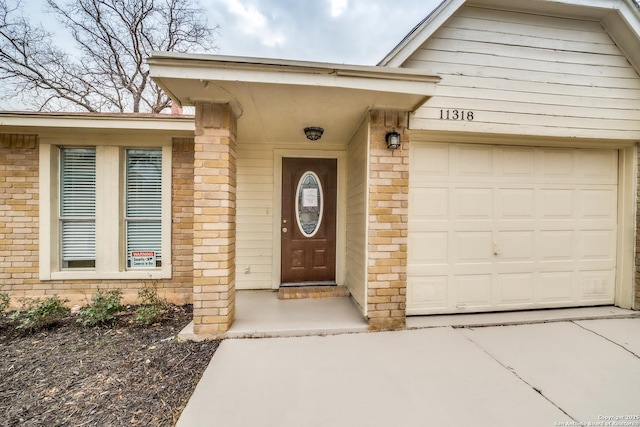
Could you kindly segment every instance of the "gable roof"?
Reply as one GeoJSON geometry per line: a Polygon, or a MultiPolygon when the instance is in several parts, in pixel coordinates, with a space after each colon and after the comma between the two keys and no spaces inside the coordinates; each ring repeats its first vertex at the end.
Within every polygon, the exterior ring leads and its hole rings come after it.
{"type": "Polygon", "coordinates": [[[445,0],[429,15],[416,26],[378,65],[390,67],[400,67],[418,49],[450,18],[464,5],[469,5],[521,12],[582,19],[600,22],[610,36],[625,55],[636,71],[640,74],[640,7],[632,0],[529,0],[525,2],[515,2],[511,0],[445,0]]]}

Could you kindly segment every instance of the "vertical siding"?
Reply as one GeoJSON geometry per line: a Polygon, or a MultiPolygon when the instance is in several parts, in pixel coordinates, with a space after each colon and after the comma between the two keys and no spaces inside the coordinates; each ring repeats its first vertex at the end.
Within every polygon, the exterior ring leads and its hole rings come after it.
{"type": "Polygon", "coordinates": [[[367,158],[368,122],[364,122],[348,145],[347,150],[347,221],[346,244],[346,268],[345,283],[359,307],[366,307],[365,297],[366,291],[366,256],[367,240],[366,236],[367,204],[367,158]]]}
{"type": "Polygon", "coordinates": [[[537,15],[464,6],[404,63],[403,67],[425,69],[442,77],[436,95],[417,111],[412,121],[412,128],[420,129],[512,133],[539,135],[632,139],[640,138],[640,77],[599,22],[537,15]],[[441,120],[441,110],[465,111],[464,120],[441,120]]]}
{"type": "Polygon", "coordinates": [[[273,240],[274,156],[273,146],[258,144],[239,144],[237,148],[237,194],[236,202],[237,210],[236,219],[237,223],[236,246],[236,289],[271,289],[273,264],[274,244],[273,240]]]}

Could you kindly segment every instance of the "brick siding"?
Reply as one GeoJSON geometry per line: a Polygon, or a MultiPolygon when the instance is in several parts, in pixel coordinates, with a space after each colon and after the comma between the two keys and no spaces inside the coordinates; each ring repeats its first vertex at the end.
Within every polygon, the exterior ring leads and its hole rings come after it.
{"type": "Polygon", "coordinates": [[[50,287],[38,281],[38,245],[39,223],[39,176],[37,135],[16,135],[0,134],[0,291],[15,295],[43,293],[50,287]]]}

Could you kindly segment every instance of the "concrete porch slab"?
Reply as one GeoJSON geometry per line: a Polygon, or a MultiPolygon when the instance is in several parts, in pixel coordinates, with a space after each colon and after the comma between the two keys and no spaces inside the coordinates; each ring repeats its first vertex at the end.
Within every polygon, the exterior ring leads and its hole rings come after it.
{"type": "Polygon", "coordinates": [[[628,310],[613,306],[598,306],[592,307],[569,308],[503,312],[461,314],[416,316],[407,317],[407,329],[415,329],[446,326],[459,327],[482,326],[494,326],[557,322],[562,321],[613,318],[625,318],[640,317],[640,311],[628,310]]]}
{"type": "MultiPolygon", "coordinates": [[[[236,291],[236,309],[235,320],[225,338],[236,338],[288,337],[293,336],[326,335],[368,331],[368,324],[350,297],[338,297],[315,299],[301,299],[279,300],[277,291],[236,291]]],[[[201,339],[193,333],[193,321],[179,333],[178,340],[196,340],[201,339]]]]}

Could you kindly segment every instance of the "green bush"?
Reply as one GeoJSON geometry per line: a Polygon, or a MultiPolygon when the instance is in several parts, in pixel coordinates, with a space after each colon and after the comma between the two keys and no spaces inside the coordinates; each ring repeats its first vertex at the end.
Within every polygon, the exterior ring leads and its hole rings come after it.
{"type": "Polygon", "coordinates": [[[56,323],[68,315],[69,311],[65,304],[68,300],[62,300],[56,295],[43,300],[39,298],[23,298],[19,300],[21,305],[20,308],[11,315],[11,320],[18,323],[16,328],[28,331],[33,331],[41,329],[56,323]]]}
{"type": "Polygon", "coordinates": [[[10,298],[8,294],[3,292],[4,293],[0,293],[0,315],[3,315],[7,310],[10,304],[10,298]]]}
{"type": "Polygon", "coordinates": [[[122,291],[118,289],[105,291],[98,288],[96,293],[92,295],[90,304],[80,310],[77,321],[85,326],[94,326],[111,322],[115,319],[115,314],[123,310],[122,299],[122,291]]]}
{"type": "Polygon", "coordinates": [[[167,308],[167,301],[158,295],[156,286],[146,286],[138,291],[138,296],[141,300],[141,305],[136,310],[136,316],[135,321],[140,324],[149,325],[156,323],[162,320],[167,308]]]}

